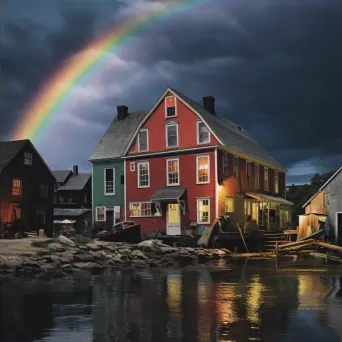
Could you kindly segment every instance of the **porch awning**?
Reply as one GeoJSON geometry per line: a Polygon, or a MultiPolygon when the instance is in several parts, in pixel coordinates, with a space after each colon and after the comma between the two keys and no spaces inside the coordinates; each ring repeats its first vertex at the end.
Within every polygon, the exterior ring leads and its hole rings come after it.
{"type": "Polygon", "coordinates": [[[293,205],[293,203],[285,199],[278,197],[276,197],[260,193],[256,193],[248,192],[246,194],[249,196],[261,201],[271,202],[279,204],[288,205],[293,205]]]}
{"type": "Polygon", "coordinates": [[[160,201],[179,200],[182,196],[184,193],[186,189],[180,188],[169,188],[165,189],[157,190],[150,198],[150,200],[156,202],[160,201]]]}

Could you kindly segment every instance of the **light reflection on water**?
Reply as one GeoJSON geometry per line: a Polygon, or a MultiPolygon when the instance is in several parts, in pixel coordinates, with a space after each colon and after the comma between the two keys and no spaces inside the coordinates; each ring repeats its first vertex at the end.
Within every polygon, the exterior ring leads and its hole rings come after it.
{"type": "Polygon", "coordinates": [[[239,342],[256,341],[271,342],[275,341],[288,342],[304,341],[327,342],[342,341],[342,275],[336,274],[336,269],[313,272],[296,269],[276,270],[272,263],[252,262],[230,265],[188,267],[180,269],[110,271],[104,275],[80,279],[71,278],[47,282],[32,280],[7,282],[0,285],[0,342],[29,341],[48,341],[52,342],[75,341],[113,342],[182,341],[235,341],[239,342]]]}

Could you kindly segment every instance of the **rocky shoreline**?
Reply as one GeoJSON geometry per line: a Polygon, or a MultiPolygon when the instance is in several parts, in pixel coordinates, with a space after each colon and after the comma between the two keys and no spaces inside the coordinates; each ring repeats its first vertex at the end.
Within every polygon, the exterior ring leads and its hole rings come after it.
{"type": "Polygon", "coordinates": [[[97,274],[102,272],[108,268],[141,268],[179,266],[183,264],[188,264],[205,263],[212,260],[216,260],[227,257],[232,253],[227,250],[181,247],[171,247],[158,240],[150,240],[141,242],[140,244],[134,245],[123,243],[114,243],[94,241],[85,245],[77,245],[72,241],[64,237],[59,237],[58,241],[51,240],[46,244],[46,248],[42,248],[35,253],[18,255],[0,255],[0,277],[16,276],[23,277],[32,276],[36,277],[59,278],[72,274],[83,272],[88,272],[97,274]]]}

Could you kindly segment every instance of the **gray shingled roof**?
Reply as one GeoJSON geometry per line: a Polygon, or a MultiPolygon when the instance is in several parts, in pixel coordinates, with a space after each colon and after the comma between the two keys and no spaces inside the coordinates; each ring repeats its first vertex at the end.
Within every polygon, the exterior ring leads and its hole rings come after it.
{"type": "Polygon", "coordinates": [[[12,141],[0,142],[0,173],[7,164],[18,154],[27,143],[29,143],[29,140],[20,140],[18,141],[12,141]]]}
{"type": "Polygon", "coordinates": [[[130,113],[124,120],[120,121],[115,118],[98,144],[94,152],[89,160],[93,162],[94,161],[113,159],[121,157],[132,137],[135,131],[142,120],[146,116],[147,112],[143,111],[138,112],[134,112],[130,113]]]}
{"type": "Polygon", "coordinates": [[[226,147],[258,160],[270,166],[285,170],[285,168],[278,162],[263,148],[244,131],[239,129],[239,126],[227,119],[218,115],[214,115],[209,112],[201,105],[177,91],[170,88],[171,90],[185,102],[202,116],[202,117],[210,127],[214,133],[226,147]]]}
{"type": "Polygon", "coordinates": [[[156,191],[150,198],[151,201],[156,201],[169,200],[180,199],[181,197],[184,193],[186,189],[182,188],[168,188],[164,189],[161,189],[156,191]]]}
{"type": "Polygon", "coordinates": [[[54,211],[54,216],[62,216],[69,217],[73,216],[76,217],[80,216],[85,213],[91,211],[91,209],[77,209],[59,208],[55,208],[54,211]]]}
{"type": "Polygon", "coordinates": [[[92,175],[91,173],[80,173],[76,176],[71,176],[68,180],[66,184],[58,188],[58,191],[80,190],[83,190],[87,182],[88,182],[92,175]]]}
{"type": "Polygon", "coordinates": [[[54,175],[57,182],[58,183],[64,183],[67,178],[72,171],[70,170],[54,170],[56,171],[52,171],[53,175],[54,175]]]}

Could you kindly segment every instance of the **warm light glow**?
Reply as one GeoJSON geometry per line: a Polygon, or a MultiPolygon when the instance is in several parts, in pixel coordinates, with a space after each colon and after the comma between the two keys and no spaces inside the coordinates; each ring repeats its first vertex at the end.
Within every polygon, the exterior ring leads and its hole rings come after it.
{"type": "Polygon", "coordinates": [[[321,307],[322,303],[327,292],[327,285],[323,284],[319,278],[314,277],[311,275],[299,275],[298,278],[298,309],[310,309],[314,308],[316,309],[321,307]]]}
{"type": "Polygon", "coordinates": [[[181,277],[180,275],[169,275],[167,279],[168,296],[167,299],[168,305],[170,310],[173,314],[182,312],[181,311],[181,290],[182,286],[181,277]]]}
{"type": "Polygon", "coordinates": [[[239,321],[235,311],[234,306],[234,302],[237,296],[235,288],[235,284],[229,283],[222,283],[217,286],[216,295],[217,293],[217,307],[219,323],[222,324],[230,324],[239,321]]]}
{"type": "Polygon", "coordinates": [[[252,280],[250,285],[248,286],[247,295],[247,317],[249,321],[253,323],[260,324],[260,318],[259,309],[263,301],[263,297],[264,287],[262,283],[260,282],[260,278],[259,276],[255,276],[252,280]]]}

